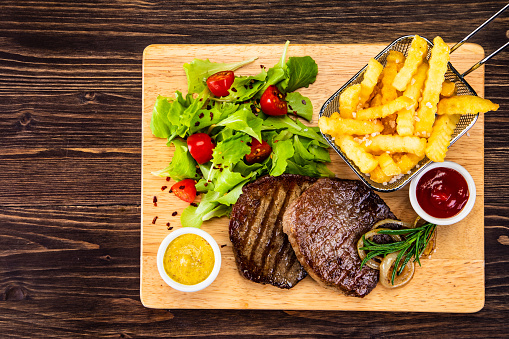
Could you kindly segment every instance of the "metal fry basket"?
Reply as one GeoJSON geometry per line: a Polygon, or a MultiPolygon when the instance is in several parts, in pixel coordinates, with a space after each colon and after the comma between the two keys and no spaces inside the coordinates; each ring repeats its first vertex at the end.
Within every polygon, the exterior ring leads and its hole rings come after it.
{"type": "MultiPolygon", "coordinates": [[[[419,162],[412,170],[397,179],[383,184],[372,181],[368,175],[361,172],[357,166],[347,157],[335,143],[331,135],[321,133],[330,145],[366,185],[379,192],[392,192],[398,190],[403,187],[408,183],[424,168],[432,162],[431,160],[426,157],[419,162]]],[[[492,57],[497,54],[509,45],[509,42],[490,55],[472,66],[469,70],[462,74],[458,73],[451,63],[448,63],[448,69],[444,78],[455,83],[457,91],[457,95],[477,95],[473,88],[464,80],[464,76],[479,67],[492,57]]],[[[329,117],[335,112],[339,112],[339,97],[343,91],[351,85],[360,83],[363,79],[367,65],[346,83],[327,100],[322,107],[319,114],[320,117],[324,116],[329,117]]],[[[398,38],[390,44],[374,58],[380,62],[385,68],[387,56],[391,50],[399,51],[407,57],[414,35],[409,35],[398,38]]],[[[451,139],[449,147],[453,144],[473,126],[478,118],[478,114],[468,114],[462,116],[456,127],[451,139]]],[[[494,15],[461,41],[451,48],[451,53],[482,28],[509,7],[509,5],[507,5],[494,15]]],[[[429,61],[433,45],[428,39],[424,39],[428,42],[428,53],[427,58],[429,61]]]]}

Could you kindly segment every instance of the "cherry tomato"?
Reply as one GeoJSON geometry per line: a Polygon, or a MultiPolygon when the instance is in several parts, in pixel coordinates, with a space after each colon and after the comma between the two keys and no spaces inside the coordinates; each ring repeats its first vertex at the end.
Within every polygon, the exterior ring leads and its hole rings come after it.
{"type": "Polygon", "coordinates": [[[269,157],[272,151],[271,147],[270,146],[267,142],[262,140],[261,144],[257,139],[253,138],[252,137],[251,146],[251,151],[250,153],[246,155],[246,162],[249,164],[257,163],[258,162],[262,162],[269,157]]]}
{"type": "Polygon", "coordinates": [[[196,196],[196,192],[195,181],[192,179],[185,179],[179,182],[178,182],[171,187],[172,192],[179,198],[184,201],[191,203],[193,202],[196,196]]]}
{"type": "Polygon", "coordinates": [[[221,71],[209,76],[206,82],[209,89],[214,95],[220,97],[229,95],[229,90],[233,83],[235,78],[233,71],[221,71]]]}
{"type": "Polygon", "coordinates": [[[187,138],[187,143],[189,151],[192,157],[200,164],[206,163],[212,159],[213,154],[213,150],[215,146],[211,139],[209,135],[205,133],[197,133],[192,135],[187,138]]]}
{"type": "Polygon", "coordinates": [[[265,114],[274,116],[283,115],[287,114],[287,103],[284,99],[284,96],[275,85],[270,85],[265,91],[262,95],[260,101],[261,109],[265,114]]]}

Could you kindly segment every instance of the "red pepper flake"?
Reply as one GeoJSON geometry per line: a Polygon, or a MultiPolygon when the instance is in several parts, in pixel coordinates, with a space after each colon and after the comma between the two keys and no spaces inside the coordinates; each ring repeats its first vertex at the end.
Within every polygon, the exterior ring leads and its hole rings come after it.
{"type": "Polygon", "coordinates": [[[181,185],[180,187],[179,185],[179,189],[184,190],[185,189],[185,185],[181,185]]]}
{"type": "Polygon", "coordinates": [[[157,198],[155,195],[153,198],[153,202],[154,206],[157,206],[157,198]]]}
{"type": "Polygon", "coordinates": [[[200,124],[201,123],[197,121],[196,123],[195,121],[195,126],[199,126],[200,124]]]}
{"type": "Polygon", "coordinates": [[[173,193],[173,191],[170,187],[169,193],[173,193]]]}
{"type": "Polygon", "coordinates": [[[210,119],[212,122],[213,118],[213,114],[214,113],[210,112],[210,119]]]}
{"type": "Polygon", "coordinates": [[[301,101],[303,105],[306,105],[306,101],[304,99],[301,101]]]}
{"type": "Polygon", "coordinates": [[[193,202],[194,203],[190,203],[191,206],[195,207],[199,206],[197,204],[193,202]]]}
{"type": "Polygon", "coordinates": [[[172,214],[172,216],[176,216],[177,215],[177,211],[174,211],[172,214]]]}
{"type": "Polygon", "coordinates": [[[171,230],[173,229],[173,227],[169,227],[166,229],[171,230]]]}
{"type": "Polygon", "coordinates": [[[162,186],[161,189],[161,191],[165,191],[163,190],[167,189],[167,186],[162,186]]]}
{"type": "Polygon", "coordinates": [[[207,187],[208,185],[207,181],[205,184],[204,182],[204,186],[207,187]]]}
{"type": "MultiPolygon", "coordinates": [[[[199,117],[201,120],[204,116],[204,113],[202,113],[204,112],[200,113],[199,117]]],[[[211,109],[209,108],[208,108],[209,110],[211,109]]],[[[210,107],[209,105],[208,107],[210,107]]]]}
{"type": "Polygon", "coordinates": [[[228,245],[225,244],[221,245],[221,248],[223,248],[227,246],[228,245]]]}
{"type": "Polygon", "coordinates": [[[166,225],[168,227],[170,227],[170,222],[167,222],[166,225]]]}
{"type": "Polygon", "coordinates": [[[153,219],[152,224],[155,224],[157,219],[158,219],[158,216],[155,216],[153,219]]]}
{"type": "Polygon", "coordinates": [[[233,92],[237,92],[237,89],[232,87],[231,89],[233,92]]]}
{"type": "Polygon", "coordinates": [[[170,177],[166,177],[166,181],[168,181],[169,182],[171,178],[170,177]]]}

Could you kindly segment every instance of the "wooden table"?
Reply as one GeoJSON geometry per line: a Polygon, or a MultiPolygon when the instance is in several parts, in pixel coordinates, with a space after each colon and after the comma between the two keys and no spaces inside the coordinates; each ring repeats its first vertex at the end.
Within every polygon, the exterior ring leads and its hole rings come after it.
{"type": "MultiPolygon", "coordinates": [[[[294,43],[311,44],[388,43],[400,36],[415,33],[428,37],[440,35],[448,42],[458,41],[504,5],[504,1],[468,1],[462,4],[453,1],[353,2],[305,1],[301,2],[127,1],[78,2],[60,1],[19,2],[2,1],[0,24],[0,337],[135,337],[269,335],[288,337],[344,336],[355,337],[430,336],[463,337],[503,337],[508,335],[507,322],[509,315],[509,226],[507,163],[509,132],[508,106],[509,59],[506,51],[485,65],[485,97],[500,104],[500,110],[485,116],[485,255],[486,305],[479,313],[469,314],[311,311],[157,310],[143,307],[139,299],[140,268],[141,114],[141,63],[143,49],[150,44],[226,44],[281,43],[288,39],[294,43]]],[[[509,12],[471,39],[490,53],[507,41],[509,12]]]]}

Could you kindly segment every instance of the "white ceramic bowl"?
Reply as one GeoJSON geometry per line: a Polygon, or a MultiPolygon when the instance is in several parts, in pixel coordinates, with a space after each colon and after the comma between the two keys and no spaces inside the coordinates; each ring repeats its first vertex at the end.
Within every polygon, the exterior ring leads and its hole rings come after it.
{"type": "Polygon", "coordinates": [[[476,187],[473,179],[467,170],[459,164],[448,161],[436,162],[429,165],[416,176],[411,182],[409,192],[410,201],[413,208],[418,215],[423,219],[429,222],[439,225],[448,225],[456,223],[465,218],[471,211],[474,205],[476,196],[476,187]],[[416,190],[418,182],[424,174],[435,168],[441,168],[439,167],[453,169],[460,173],[465,179],[467,183],[469,192],[469,197],[463,209],[457,214],[448,218],[437,218],[430,215],[423,210],[417,201],[416,190]]]}
{"type": "Polygon", "coordinates": [[[221,264],[221,256],[220,249],[216,241],[206,232],[200,229],[192,227],[183,227],[169,234],[162,242],[159,247],[157,255],[157,264],[158,270],[162,278],[170,287],[183,292],[195,292],[203,289],[210,285],[216,278],[219,272],[221,264]],[[164,255],[168,246],[174,239],[183,234],[195,234],[205,239],[211,246],[213,250],[215,261],[213,269],[210,275],[203,281],[194,285],[187,285],[179,283],[169,277],[164,268],[163,263],[164,255]]]}

